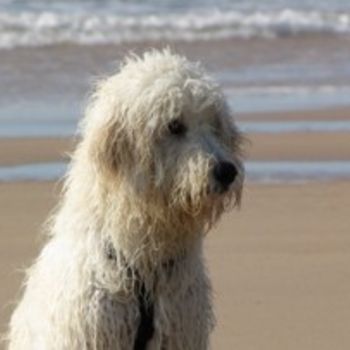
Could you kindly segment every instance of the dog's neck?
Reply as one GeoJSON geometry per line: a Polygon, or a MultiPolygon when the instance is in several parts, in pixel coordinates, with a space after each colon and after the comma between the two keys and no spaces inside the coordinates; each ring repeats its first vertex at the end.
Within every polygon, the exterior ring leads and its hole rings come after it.
{"type": "MultiPolygon", "coordinates": [[[[110,239],[106,239],[103,248],[104,249],[103,254],[105,258],[110,264],[114,265],[118,263],[118,260],[122,260],[124,263],[127,267],[129,263],[128,263],[126,258],[121,251],[117,251],[117,250],[110,239]]],[[[184,251],[182,254],[179,254],[170,258],[164,259],[165,260],[160,263],[160,266],[156,266],[158,269],[158,267],[169,271],[174,267],[175,263],[180,261],[184,259],[185,257],[184,251]]],[[[135,274],[138,275],[138,271],[135,271],[135,274]]],[[[132,269],[131,265],[128,268],[132,269]]]]}
{"type": "Polygon", "coordinates": [[[142,197],[142,194],[138,194],[132,193],[132,189],[123,186],[113,190],[105,190],[101,193],[102,199],[99,203],[103,203],[103,207],[99,211],[99,222],[103,232],[107,232],[112,239],[115,246],[121,247],[125,251],[138,253],[136,251],[148,253],[152,256],[164,254],[166,256],[176,255],[191,246],[202,237],[203,227],[198,219],[195,219],[187,213],[168,206],[166,203],[157,201],[154,197],[142,197]]]}
{"type": "MultiPolygon", "coordinates": [[[[69,210],[71,217],[75,212],[77,224],[85,225],[87,231],[94,231],[97,236],[110,237],[114,246],[135,256],[142,254],[147,255],[149,259],[162,260],[162,256],[169,256],[181,254],[186,249],[196,244],[202,237],[203,227],[197,219],[193,219],[189,214],[173,208],[169,208],[166,204],[157,202],[153,196],[147,200],[140,194],[133,193],[133,189],[124,184],[107,182],[107,184],[97,177],[97,173],[91,168],[89,172],[88,164],[77,162],[73,165],[67,180],[65,197],[61,211],[69,210]],[[85,168],[86,178],[83,183],[75,173],[81,173],[85,168]]],[[[61,232],[66,230],[56,230],[61,232]]]]}

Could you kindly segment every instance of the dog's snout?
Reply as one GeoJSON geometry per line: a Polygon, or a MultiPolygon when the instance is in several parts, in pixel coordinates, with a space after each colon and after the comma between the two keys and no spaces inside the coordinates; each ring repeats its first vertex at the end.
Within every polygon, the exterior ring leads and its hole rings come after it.
{"type": "Polygon", "coordinates": [[[222,186],[227,187],[234,181],[238,173],[237,169],[231,162],[221,161],[223,162],[218,162],[214,167],[214,171],[213,169],[215,179],[219,182],[222,186]]]}

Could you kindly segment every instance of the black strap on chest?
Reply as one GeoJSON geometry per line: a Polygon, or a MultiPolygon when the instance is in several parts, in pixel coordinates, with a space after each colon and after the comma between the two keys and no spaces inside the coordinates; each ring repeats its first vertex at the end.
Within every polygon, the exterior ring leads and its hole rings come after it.
{"type": "Polygon", "coordinates": [[[154,304],[150,301],[149,296],[146,290],[144,283],[143,282],[139,290],[138,301],[139,306],[140,320],[136,334],[134,346],[133,350],[146,350],[148,342],[150,341],[153,336],[154,332],[154,304]]]}
{"type": "MultiPolygon", "coordinates": [[[[154,334],[154,305],[146,288],[144,282],[140,281],[140,285],[138,289],[138,302],[140,319],[136,333],[136,335],[133,350],[147,350],[147,345],[152,338],[154,334]]],[[[108,260],[115,263],[117,259],[117,255],[115,250],[112,244],[108,242],[105,248],[105,253],[108,260]]],[[[169,275],[171,274],[175,264],[175,259],[171,259],[162,264],[162,268],[166,270],[169,275]]],[[[137,270],[134,274],[138,275],[137,270]]]]}

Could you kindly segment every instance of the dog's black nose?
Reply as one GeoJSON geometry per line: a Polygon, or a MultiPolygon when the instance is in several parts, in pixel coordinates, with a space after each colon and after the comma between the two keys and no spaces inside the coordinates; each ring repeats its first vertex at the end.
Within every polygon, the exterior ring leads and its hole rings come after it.
{"type": "Polygon", "coordinates": [[[227,188],[235,179],[238,173],[237,169],[232,163],[224,161],[220,162],[218,162],[214,167],[214,178],[225,188],[227,188]]]}

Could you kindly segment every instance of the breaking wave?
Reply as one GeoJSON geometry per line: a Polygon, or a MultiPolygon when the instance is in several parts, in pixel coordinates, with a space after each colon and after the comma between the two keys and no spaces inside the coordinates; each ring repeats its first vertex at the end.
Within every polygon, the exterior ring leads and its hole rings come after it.
{"type": "Polygon", "coordinates": [[[287,9],[275,11],[259,11],[251,12],[232,10],[225,11],[218,9],[211,10],[207,8],[202,10],[168,13],[117,14],[112,12],[89,12],[41,11],[0,11],[0,48],[7,48],[51,45],[68,43],[84,45],[132,43],[145,41],[174,40],[194,41],[199,40],[214,40],[232,38],[250,38],[254,37],[267,38],[283,37],[312,34],[350,34],[350,12],[311,11],[287,9]]]}

